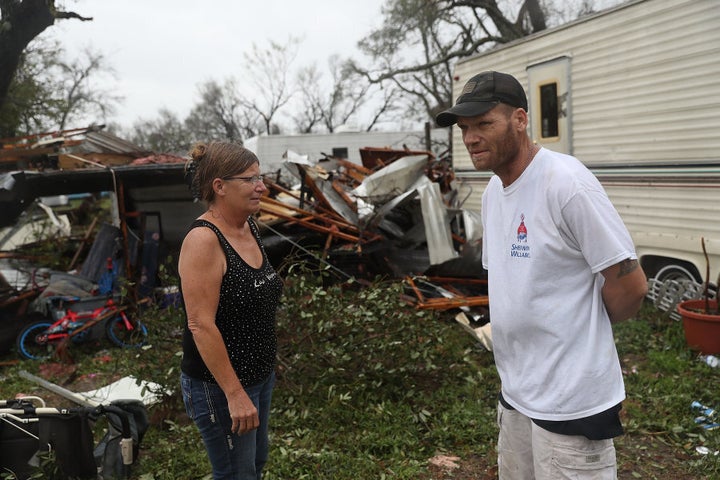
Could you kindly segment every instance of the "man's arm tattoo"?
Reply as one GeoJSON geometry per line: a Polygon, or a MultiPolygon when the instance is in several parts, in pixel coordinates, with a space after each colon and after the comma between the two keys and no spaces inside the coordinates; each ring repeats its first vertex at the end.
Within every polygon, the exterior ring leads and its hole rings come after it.
{"type": "Polygon", "coordinates": [[[637,260],[627,258],[620,263],[620,268],[617,277],[619,278],[626,275],[639,268],[639,264],[637,260]]]}

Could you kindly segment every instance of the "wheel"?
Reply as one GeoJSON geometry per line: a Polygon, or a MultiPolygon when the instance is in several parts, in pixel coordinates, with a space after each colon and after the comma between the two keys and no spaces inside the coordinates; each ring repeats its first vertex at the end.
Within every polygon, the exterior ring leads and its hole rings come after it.
{"type": "Polygon", "coordinates": [[[696,277],[689,269],[677,264],[668,264],[659,270],[654,277],[658,282],[663,283],[669,280],[698,282],[696,277]]]}
{"type": "Polygon", "coordinates": [[[115,345],[126,348],[140,347],[145,344],[147,337],[147,328],[139,321],[134,322],[134,328],[129,331],[121,315],[117,315],[107,321],[106,328],[106,333],[109,340],[115,345]]]}
{"type": "Polygon", "coordinates": [[[53,324],[48,321],[37,321],[26,326],[19,332],[16,342],[16,348],[18,353],[22,358],[35,360],[49,358],[54,352],[58,342],[49,341],[46,331],[53,324]]]}

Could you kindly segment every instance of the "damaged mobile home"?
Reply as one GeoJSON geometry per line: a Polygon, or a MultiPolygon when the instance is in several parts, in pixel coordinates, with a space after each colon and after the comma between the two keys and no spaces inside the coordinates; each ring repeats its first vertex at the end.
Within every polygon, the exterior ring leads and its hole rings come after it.
{"type": "MultiPolygon", "coordinates": [[[[522,83],[528,94],[531,138],[539,145],[575,156],[585,163],[600,180],[631,233],[642,266],[648,277],[661,282],[674,279],[706,280],[706,261],[700,241],[705,238],[710,267],[709,281],[714,282],[720,272],[720,94],[720,8],[715,0],[634,0],[556,28],[547,30],[458,62],[455,69],[454,96],[472,75],[489,69],[511,73],[522,83]]],[[[457,129],[453,129],[453,162],[461,197],[468,197],[465,207],[479,212],[482,193],[491,173],[475,171],[457,129]]]]}

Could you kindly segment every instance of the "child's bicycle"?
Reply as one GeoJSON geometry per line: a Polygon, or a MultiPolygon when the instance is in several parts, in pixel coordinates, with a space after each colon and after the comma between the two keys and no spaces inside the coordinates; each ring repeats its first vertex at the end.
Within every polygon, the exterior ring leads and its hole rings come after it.
{"type": "Polygon", "coordinates": [[[23,359],[44,359],[56,354],[62,358],[63,349],[68,346],[68,342],[79,343],[96,337],[97,330],[103,329],[106,336],[113,344],[126,348],[143,346],[147,337],[147,328],[139,321],[130,319],[125,312],[128,307],[118,305],[111,297],[95,308],[78,311],[78,306],[82,306],[83,301],[76,297],[55,297],[52,301],[64,303],[70,302],[70,308],[53,308],[55,320],[43,320],[32,322],[20,330],[16,340],[16,350],[23,359]]]}

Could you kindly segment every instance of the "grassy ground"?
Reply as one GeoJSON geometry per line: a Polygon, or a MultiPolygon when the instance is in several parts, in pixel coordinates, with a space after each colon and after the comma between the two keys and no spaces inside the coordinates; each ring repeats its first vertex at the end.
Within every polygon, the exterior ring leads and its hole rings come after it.
{"type": "MultiPolygon", "coordinates": [[[[265,479],[488,479],[496,477],[496,445],[495,405],[499,384],[491,353],[479,346],[453,320],[454,313],[420,312],[400,301],[402,285],[387,283],[364,288],[321,287],[314,279],[293,276],[278,316],[279,349],[278,380],[273,402],[270,460],[265,479]]],[[[695,449],[700,446],[720,451],[720,430],[705,431],[695,424],[692,400],[720,409],[720,370],[705,365],[685,346],[681,323],[667,319],[648,304],[637,318],[616,326],[615,333],[629,395],[622,412],[626,434],[616,440],[620,479],[711,479],[720,477],[720,455],[700,455],[695,449]]],[[[0,398],[10,398],[20,392],[40,394],[53,406],[73,404],[17,376],[21,368],[75,391],[85,391],[130,374],[177,389],[181,313],[173,309],[143,313],[150,330],[151,346],[138,352],[115,349],[104,343],[72,346],[73,363],[25,362],[1,366],[0,398]]],[[[172,394],[150,409],[152,425],[144,438],[133,479],[206,479],[209,468],[195,427],[187,421],[178,395],[172,394]]]]}

